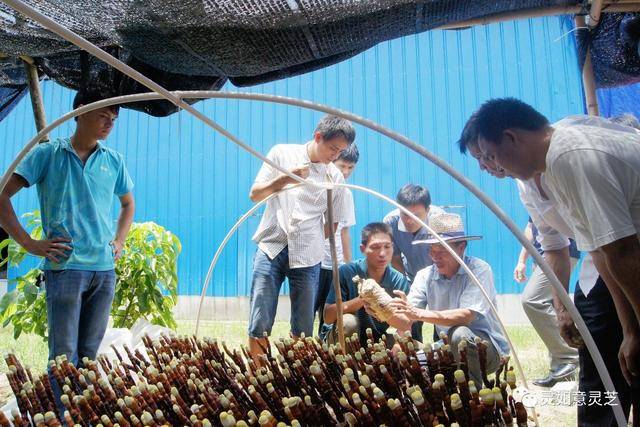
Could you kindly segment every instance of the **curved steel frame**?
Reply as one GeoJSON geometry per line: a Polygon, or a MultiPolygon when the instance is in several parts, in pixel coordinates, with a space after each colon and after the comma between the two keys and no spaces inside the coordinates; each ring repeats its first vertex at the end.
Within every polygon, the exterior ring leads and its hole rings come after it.
{"type": "MultiPolygon", "coordinates": [[[[337,115],[374,130],[400,143],[421,155],[445,171],[464,186],[483,202],[507,227],[519,240],[550,280],[563,304],[567,309],[581,334],[592,357],[605,387],[608,391],[616,391],[612,380],[594,341],[578,311],[549,265],[526,238],[513,221],[485,194],[469,180],[445,162],[421,146],[413,142],[404,136],[383,127],[374,122],[344,111],[306,101],[267,95],[217,92],[218,95],[205,92],[170,92],[134,69],[123,63],[72,31],[57,23],[20,0],[1,0],[6,4],[62,37],[99,58],[157,93],[143,94],[140,100],[164,98],[187,111],[247,151],[299,182],[304,181],[270,161],[248,145],[244,143],[213,121],[182,100],[184,98],[198,98],[197,94],[207,94],[203,97],[218,98],[252,99],[298,106],[337,115]]],[[[23,149],[0,181],[0,191],[2,191],[15,167],[31,148],[44,134],[56,126],[47,126],[23,149]]],[[[58,119],[59,124],[79,114],[79,110],[86,112],[100,107],[95,105],[105,106],[121,103],[122,99],[133,99],[126,96],[113,98],[87,105],[62,117],[69,117],[65,120],[58,119]],[[107,103],[115,99],[120,99],[121,102],[107,103]]],[[[627,423],[621,405],[615,405],[613,409],[618,425],[624,427],[627,423]]]]}

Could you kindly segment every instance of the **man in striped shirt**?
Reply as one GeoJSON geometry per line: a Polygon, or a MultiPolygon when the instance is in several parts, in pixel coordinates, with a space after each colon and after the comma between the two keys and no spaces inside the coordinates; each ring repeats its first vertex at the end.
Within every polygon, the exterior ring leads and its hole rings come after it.
{"type": "MultiPolygon", "coordinates": [[[[294,338],[304,334],[311,337],[313,330],[314,307],[325,236],[335,231],[337,224],[346,220],[348,213],[344,188],[336,188],[333,193],[334,219],[333,227],[323,227],[323,218],[327,209],[327,191],[321,188],[308,185],[292,187],[295,181],[265,162],[258,173],[250,192],[250,199],[256,203],[276,193],[281,192],[268,201],[259,226],[253,237],[258,246],[254,259],[252,283],[250,300],[249,345],[252,356],[259,362],[258,358],[264,351],[267,344],[264,336],[270,334],[275,318],[280,289],[285,278],[289,279],[291,305],[291,332],[294,338]]],[[[274,146],[266,156],[271,161],[294,174],[310,181],[343,183],[345,179],[339,169],[332,163],[355,140],[355,131],[350,122],[335,116],[328,115],[319,122],[314,132],[313,139],[305,144],[283,144],[274,146]]]]}

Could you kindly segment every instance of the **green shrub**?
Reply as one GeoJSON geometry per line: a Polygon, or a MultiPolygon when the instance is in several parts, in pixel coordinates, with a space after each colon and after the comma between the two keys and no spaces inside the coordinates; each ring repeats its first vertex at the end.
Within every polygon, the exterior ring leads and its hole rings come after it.
{"type": "MultiPolygon", "coordinates": [[[[175,329],[176,325],[172,310],[177,302],[177,259],[181,250],[180,241],[175,235],[153,222],[133,223],[126,240],[122,255],[115,265],[117,279],[114,299],[111,311],[114,327],[130,328],[138,319],[145,319],[154,324],[175,329]]],[[[33,268],[25,274],[9,281],[17,284],[16,288],[4,295],[0,302],[0,320],[4,328],[11,323],[16,340],[22,333],[34,333],[46,339],[47,335],[47,323],[45,293],[44,289],[40,287],[42,271],[38,268],[33,268]]],[[[9,245],[8,258],[0,262],[0,266],[7,262],[12,266],[17,266],[24,261],[27,252],[14,241],[10,239],[6,239],[0,243],[0,249],[9,245]]],[[[27,228],[34,239],[41,239],[43,234],[39,210],[24,215],[27,220],[27,228]]]]}

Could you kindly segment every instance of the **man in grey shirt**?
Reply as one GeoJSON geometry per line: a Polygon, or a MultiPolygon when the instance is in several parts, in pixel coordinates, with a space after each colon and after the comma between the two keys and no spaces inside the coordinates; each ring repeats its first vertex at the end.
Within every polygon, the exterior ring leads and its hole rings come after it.
{"type": "MultiPolygon", "coordinates": [[[[398,209],[387,214],[383,221],[392,228],[394,248],[392,262],[393,268],[404,274],[410,284],[418,271],[433,264],[428,247],[414,245],[413,241],[423,241],[429,238],[429,232],[420,224],[398,209]]],[[[431,206],[431,198],[428,189],[419,185],[409,183],[403,186],[399,191],[396,197],[397,202],[424,222],[428,222],[428,218],[444,213],[442,209],[436,206],[431,206]]],[[[422,341],[422,322],[415,322],[412,326],[412,335],[415,340],[422,341]]]]}

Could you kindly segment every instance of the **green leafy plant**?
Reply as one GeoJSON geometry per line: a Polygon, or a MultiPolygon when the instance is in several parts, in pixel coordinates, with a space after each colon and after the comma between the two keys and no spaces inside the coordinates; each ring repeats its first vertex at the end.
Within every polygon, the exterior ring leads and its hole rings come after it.
{"type": "Polygon", "coordinates": [[[177,259],[181,249],[180,241],[175,235],[162,227],[152,222],[134,223],[126,239],[123,255],[116,263],[117,285],[111,313],[114,327],[122,327],[129,328],[139,319],[144,318],[154,324],[169,327],[175,330],[176,324],[171,311],[177,302],[177,259]]]}
{"type": "MultiPolygon", "coordinates": [[[[154,324],[169,327],[175,329],[176,325],[172,310],[177,302],[177,259],[181,250],[180,241],[175,235],[153,222],[133,223],[127,238],[121,257],[116,263],[115,268],[117,275],[116,289],[111,311],[113,327],[130,328],[138,319],[145,319],[154,324]]],[[[14,290],[4,295],[0,301],[0,319],[3,327],[12,324],[16,340],[23,333],[34,333],[47,339],[47,324],[45,290],[40,287],[42,271],[38,268],[33,268],[23,275],[9,281],[17,284],[14,290]]],[[[0,249],[8,246],[8,258],[0,262],[0,266],[7,263],[11,266],[19,266],[24,260],[28,253],[12,239],[6,239],[0,243],[0,249]]],[[[43,234],[39,210],[25,214],[27,228],[34,239],[41,239],[43,234]]]]}

